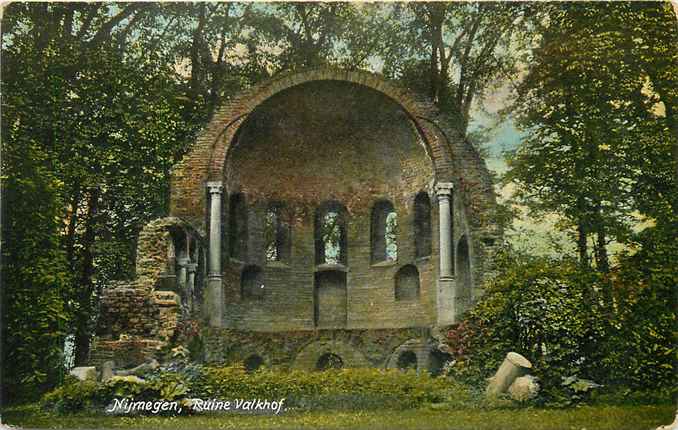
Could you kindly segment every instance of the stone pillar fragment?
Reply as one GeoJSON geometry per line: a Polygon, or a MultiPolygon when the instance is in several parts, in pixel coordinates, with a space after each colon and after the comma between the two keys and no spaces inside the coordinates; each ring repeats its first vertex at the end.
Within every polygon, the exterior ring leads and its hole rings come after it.
{"type": "Polygon", "coordinates": [[[440,279],[451,279],[453,274],[452,265],[452,213],[450,201],[453,188],[453,183],[438,183],[436,188],[439,206],[439,222],[440,272],[440,279]]]}
{"type": "Polygon", "coordinates": [[[185,290],[187,283],[187,267],[189,263],[189,259],[182,255],[182,256],[177,259],[177,263],[179,267],[177,282],[178,285],[177,292],[181,292],[185,290]]]}
{"type": "Polygon", "coordinates": [[[206,309],[210,326],[215,327],[221,326],[222,322],[223,296],[221,264],[221,201],[223,190],[222,182],[208,182],[207,185],[210,197],[210,212],[209,223],[210,227],[209,236],[209,253],[206,309]]]}
{"type": "Polygon", "coordinates": [[[186,291],[186,301],[188,310],[192,312],[194,308],[193,302],[195,293],[195,279],[197,267],[198,266],[195,262],[187,265],[188,276],[187,280],[186,291]]]}
{"type": "Polygon", "coordinates": [[[176,256],[175,251],[175,247],[174,242],[172,236],[168,234],[168,238],[167,261],[167,275],[174,275],[175,273],[176,256]]]}
{"type": "Polygon", "coordinates": [[[509,388],[516,378],[523,376],[532,368],[531,362],[521,355],[515,352],[509,352],[494,376],[490,379],[486,391],[486,395],[490,397],[503,393],[509,388]]]}

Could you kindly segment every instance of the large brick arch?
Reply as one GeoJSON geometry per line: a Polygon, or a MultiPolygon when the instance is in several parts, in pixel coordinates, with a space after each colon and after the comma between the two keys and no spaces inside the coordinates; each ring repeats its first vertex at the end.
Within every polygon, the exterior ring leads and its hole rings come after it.
{"type": "Polygon", "coordinates": [[[172,173],[170,214],[188,220],[196,226],[204,226],[206,209],[205,181],[222,180],[228,152],[240,127],[250,113],[270,97],[289,88],[309,82],[326,80],[349,82],[372,89],[395,101],[408,115],[421,136],[433,164],[436,180],[442,182],[454,182],[463,198],[473,227],[482,236],[496,236],[494,225],[495,199],[489,174],[483,160],[455,126],[454,120],[440,113],[433,103],[404,89],[376,74],[364,71],[350,71],[332,68],[323,68],[279,75],[244,91],[230,100],[215,113],[211,121],[199,135],[190,152],[174,168],[172,173]]]}

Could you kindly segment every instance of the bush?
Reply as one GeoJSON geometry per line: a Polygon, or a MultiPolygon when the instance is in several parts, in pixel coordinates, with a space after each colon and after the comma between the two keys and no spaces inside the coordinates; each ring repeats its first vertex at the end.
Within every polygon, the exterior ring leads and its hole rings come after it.
{"type": "Polygon", "coordinates": [[[179,400],[191,398],[231,400],[236,399],[261,399],[278,400],[284,398],[286,406],[304,409],[344,409],[411,408],[430,403],[446,402],[452,405],[470,401],[470,394],[466,388],[444,378],[434,378],[427,374],[418,375],[413,371],[405,372],[393,369],[338,369],[321,372],[261,370],[249,374],[243,367],[205,367],[192,364],[178,372],[156,372],[140,382],[134,378],[118,379],[104,383],[82,382],[70,380],[67,384],[44,396],[43,403],[45,407],[60,412],[73,412],[85,409],[103,408],[115,398],[132,398],[136,400],[179,400]]]}
{"type": "Polygon", "coordinates": [[[594,272],[582,272],[574,262],[564,261],[557,262],[544,258],[535,258],[524,261],[507,260],[508,266],[487,288],[485,296],[466,318],[464,322],[448,331],[448,339],[458,362],[451,368],[454,374],[476,384],[484,384],[485,379],[493,374],[509,351],[519,352],[532,361],[536,373],[547,390],[559,386],[563,377],[586,375],[592,362],[596,343],[603,333],[601,308],[591,292],[601,288],[602,279],[594,272]]]}
{"type": "Polygon", "coordinates": [[[65,379],[64,384],[43,396],[42,402],[45,407],[59,413],[68,413],[95,408],[101,401],[100,387],[93,381],[80,381],[70,376],[65,379]]]}
{"type": "Polygon", "coordinates": [[[677,380],[676,313],[678,306],[678,271],[675,266],[678,259],[678,241],[674,238],[678,225],[674,225],[666,231],[660,228],[648,228],[639,235],[637,247],[619,257],[619,263],[612,271],[611,276],[615,294],[615,319],[604,347],[608,353],[601,364],[611,385],[641,390],[664,391],[663,397],[670,397],[676,393],[677,380]]]}
{"type": "Polygon", "coordinates": [[[452,375],[477,386],[484,386],[487,378],[493,375],[509,351],[519,352],[531,360],[542,385],[541,401],[562,405],[590,399],[599,388],[579,390],[580,384],[566,382],[590,380],[621,392],[623,387],[634,390],[652,390],[664,392],[651,398],[669,399],[675,392],[676,347],[675,338],[676,286],[678,279],[675,262],[678,257],[678,243],[666,240],[668,235],[647,231],[638,252],[621,256],[608,275],[581,266],[576,260],[521,256],[506,250],[499,261],[501,269],[498,276],[486,286],[486,293],[476,307],[466,315],[464,321],[448,330],[447,340],[456,361],[446,370],[452,375]],[[613,302],[603,299],[610,296],[605,292],[612,292],[613,302]]]}

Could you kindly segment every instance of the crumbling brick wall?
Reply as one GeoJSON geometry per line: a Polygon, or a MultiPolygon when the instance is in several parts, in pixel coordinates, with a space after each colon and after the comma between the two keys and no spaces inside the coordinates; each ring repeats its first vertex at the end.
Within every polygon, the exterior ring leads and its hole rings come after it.
{"type": "Polygon", "coordinates": [[[94,345],[91,361],[97,362],[109,357],[117,357],[117,362],[126,362],[141,361],[152,356],[173,337],[181,316],[181,299],[177,291],[163,291],[162,276],[168,269],[168,248],[172,239],[170,229],[181,229],[191,232],[192,236],[201,241],[201,234],[186,222],[174,217],[168,217],[155,220],[147,224],[139,235],[137,251],[136,276],[133,280],[126,282],[118,282],[104,289],[100,304],[99,320],[97,326],[97,340],[94,345]]]}

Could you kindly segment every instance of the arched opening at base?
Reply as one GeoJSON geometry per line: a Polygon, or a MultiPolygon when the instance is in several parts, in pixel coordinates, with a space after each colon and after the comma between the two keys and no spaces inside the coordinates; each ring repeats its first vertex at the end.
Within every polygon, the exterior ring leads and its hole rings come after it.
{"type": "Polygon", "coordinates": [[[319,370],[338,369],[343,368],[344,364],[342,359],[339,355],[332,353],[326,353],[321,355],[318,360],[316,364],[316,369],[319,370]]]}
{"type": "Polygon", "coordinates": [[[418,367],[417,355],[412,351],[405,351],[400,354],[397,360],[397,368],[401,370],[409,370],[411,369],[416,370],[418,367]]]}
{"type": "Polygon", "coordinates": [[[261,368],[264,363],[263,358],[256,354],[253,354],[246,358],[243,364],[245,369],[249,373],[254,372],[260,368],[261,368]]]}

